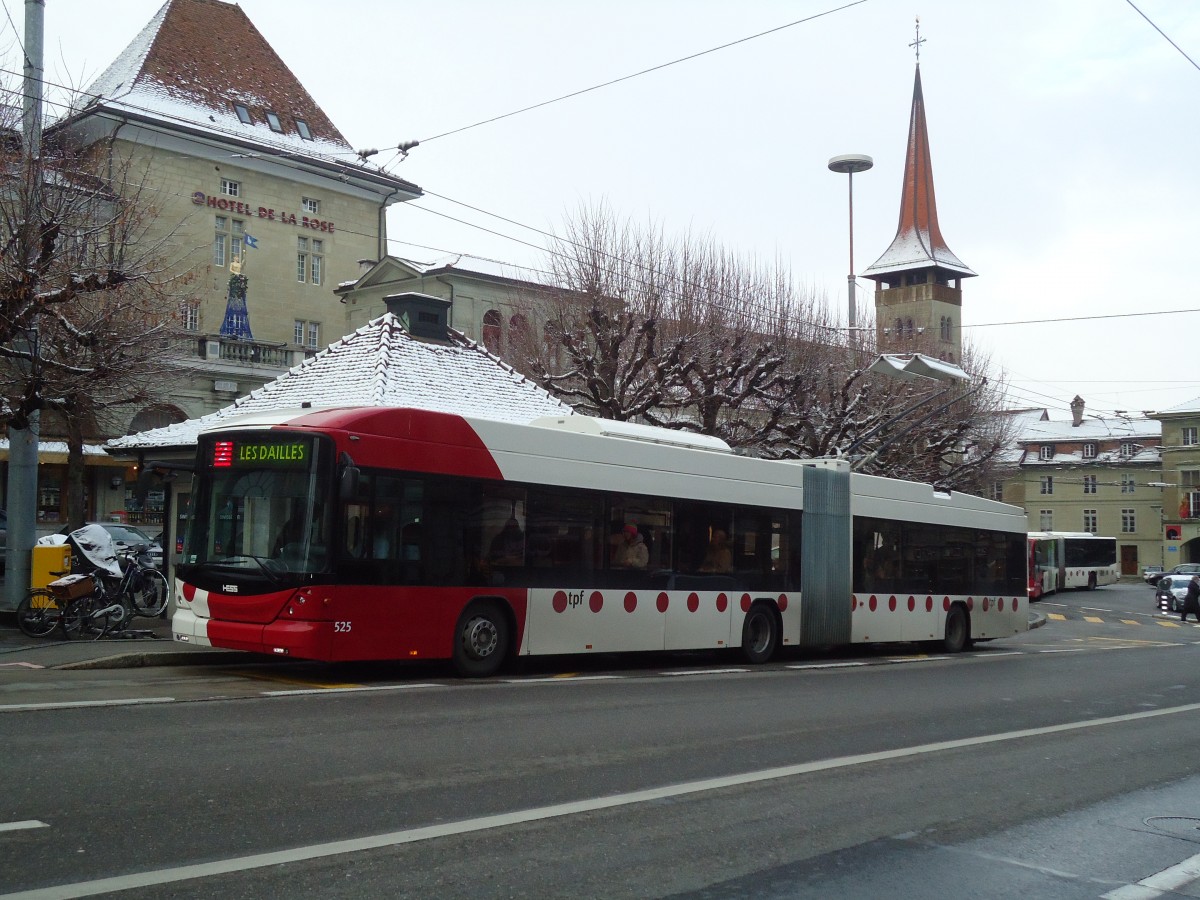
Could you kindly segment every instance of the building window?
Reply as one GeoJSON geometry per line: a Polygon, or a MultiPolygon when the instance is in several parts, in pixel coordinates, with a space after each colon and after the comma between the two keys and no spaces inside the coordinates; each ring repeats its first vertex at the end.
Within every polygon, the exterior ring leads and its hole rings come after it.
{"type": "Polygon", "coordinates": [[[234,181],[223,178],[221,180],[221,193],[228,196],[236,197],[240,196],[240,182],[234,181]]]}
{"type": "Polygon", "coordinates": [[[235,111],[240,122],[244,124],[252,124],[252,118],[247,107],[242,104],[234,104],[235,111]]]}
{"type": "Polygon", "coordinates": [[[1094,475],[1085,475],[1083,478],[1083,494],[1093,494],[1097,493],[1097,477],[1094,475]]]}
{"type": "Polygon", "coordinates": [[[299,135],[304,140],[312,140],[312,134],[306,121],[297,117],[295,121],[299,135]]]}
{"type": "Polygon", "coordinates": [[[302,207],[305,212],[316,214],[320,212],[320,201],[314,198],[304,197],[302,200],[302,207]]]}
{"type": "Polygon", "coordinates": [[[195,332],[199,331],[199,304],[194,302],[186,302],[181,305],[181,322],[183,330],[189,332],[195,332]]]}
{"type": "Polygon", "coordinates": [[[293,335],[294,343],[308,349],[318,349],[320,340],[320,325],[316,322],[301,320],[294,320],[294,326],[293,335]]]}
{"type": "Polygon", "coordinates": [[[283,133],[282,125],[278,115],[273,112],[268,111],[266,114],[268,123],[272,131],[280,133],[283,133]]]}
{"type": "Polygon", "coordinates": [[[1134,456],[1138,450],[1137,445],[1131,442],[1122,442],[1120,445],[1120,449],[1119,453],[1122,458],[1128,458],[1134,456]]]}
{"type": "Polygon", "coordinates": [[[1082,457],[1085,459],[1094,459],[1097,454],[1097,448],[1095,443],[1084,443],[1082,450],[1082,457]]]}
{"type": "Polygon", "coordinates": [[[482,341],[486,349],[495,354],[500,353],[501,331],[501,314],[496,310],[487,310],[483,318],[482,341]]]}
{"type": "Polygon", "coordinates": [[[1053,476],[1041,476],[1040,481],[1040,493],[1043,495],[1049,495],[1053,494],[1053,476]]]}
{"type": "Polygon", "coordinates": [[[244,220],[236,219],[230,219],[224,216],[215,216],[214,254],[214,266],[225,266],[227,262],[241,257],[243,246],[244,220]]]}
{"type": "Polygon", "coordinates": [[[1122,533],[1134,533],[1136,530],[1136,521],[1135,510],[1131,508],[1126,508],[1121,510],[1121,519],[1122,523],[1121,528],[1122,533]]]}
{"type": "Polygon", "coordinates": [[[1198,444],[1197,435],[1197,427],[1184,427],[1182,430],[1182,442],[1184,446],[1192,446],[1198,444]]]}
{"type": "Polygon", "coordinates": [[[1039,450],[1039,458],[1044,461],[1052,460],[1055,454],[1055,449],[1053,445],[1042,445],[1039,450]]]}
{"type": "Polygon", "coordinates": [[[991,499],[998,501],[1003,501],[1003,482],[999,481],[992,482],[991,493],[991,499]]]}
{"type": "Polygon", "coordinates": [[[302,283],[306,282],[308,276],[309,240],[302,237],[298,239],[297,268],[297,280],[302,283]]]}
{"type": "Polygon", "coordinates": [[[1130,494],[1134,493],[1135,487],[1134,475],[1126,473],[1121,475],[1121,493],[1126,494],[1130,494]]]}
{"type": "Polygon", "coordinates": [[[1039,530],[1044,531],[1053,531],[1053,512],[1050,510],[1039,510],[1039,530]]]}
{"type": "Polygon", "coordinates": [[[310,279],[312,284],[317,285],[322,284],[323,254],[323,240],[313,239],[311,243],[312,250],[310,264],[310,279]]]}
{"type": "Polygon", "coordinates": [[[1098,518],[1096,509],[1083,509],[1083,531],[1093,534],[1098,534],[1098,518]]]}
{"type": "Polygon", "coordinates": [[[1179,477],[1181,486],[1188,488],[1193,488],[1200,487],[1200,470],[1179,470],[1179,477]]]}

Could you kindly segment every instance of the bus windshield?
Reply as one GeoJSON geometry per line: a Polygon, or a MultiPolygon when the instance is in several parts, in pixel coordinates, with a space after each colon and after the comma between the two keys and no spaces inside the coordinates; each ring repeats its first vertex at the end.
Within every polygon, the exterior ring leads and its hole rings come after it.
{"type": "Polygon", "coordinates": [[[226,569],[243,569],[270,578],[326,571],[329,556],[327,495],[332,482],[323,441],[312,437],[276,434],[223,440],[219,436],[201,442],[198,491],[184,555],[185,564],[211,564],[226,569]]]}

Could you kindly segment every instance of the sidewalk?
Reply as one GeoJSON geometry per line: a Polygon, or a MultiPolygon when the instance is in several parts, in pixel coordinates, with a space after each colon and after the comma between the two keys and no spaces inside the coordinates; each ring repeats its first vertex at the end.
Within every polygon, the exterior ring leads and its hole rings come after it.
{"type": "Polygon", "coordinates": [[[94,641],[66,641],[56,634],[46,638],[30,638],[18,629],[14,612],[0,612],[0,667],[17,665],[69,669],[106,668],[133,668],[145,666],[172,666],[228,663],[239,658],[244,662],[247,656],[241,652],[201,647],[172,640],[170,620],[166,618],[135,618],[130,624],[131,629],[151,632],[147,635],[131,638],[105,638],[94,641]]]}

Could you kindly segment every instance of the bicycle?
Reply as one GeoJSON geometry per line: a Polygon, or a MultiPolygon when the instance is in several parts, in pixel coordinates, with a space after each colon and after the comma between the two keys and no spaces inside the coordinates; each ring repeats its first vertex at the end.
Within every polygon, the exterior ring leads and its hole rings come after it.
{"type": "Polygon", "coordinates": [[[59,622],[65,638],[97,639],[106,636],[142,637],[152,635],[151,631],[129,629],[128,625],[134,616],[155,617],[164,611],[169,600],[169,585],[165,576],[150,565],[147,547],[140,545],[121,554],[124,565],[120,578],[106,576],[100,569],[91,575],[74,576],[53,582],[49,588],[62,590],[65,582],[72,595],[63,609],[59,622]]]}
{"type": "Polygon", "coordinates": [[[64,605],[54,592],[47,588],[34,588],[21,600],[16,613],[18,626],[22,632],[31,637],[47,637],[59,627],[64,605]]]}

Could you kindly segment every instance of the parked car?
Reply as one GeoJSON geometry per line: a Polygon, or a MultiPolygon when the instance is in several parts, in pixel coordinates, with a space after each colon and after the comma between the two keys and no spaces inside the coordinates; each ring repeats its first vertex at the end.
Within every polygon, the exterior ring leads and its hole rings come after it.
{"type": "Polygon", "coordinates": [[[1186,563],[1179,564],[1155,577],[1152,576],[1147,578],[1150,584],[1157,584],[1159,580],[1167,575],[1185,575],[1200,574],[1200,563],[1186,563]]]}
{"type": "Polygon", "coordinates": [[[1159,578],[1164,574],[1164,567],[1159,565],[1147,565],[1142,568],[1142,577],[1147,583],[1152,585],[1156,583],[1159,578]]]}
{"type": "MultiPolygon", "coordinates": [[[[163,559],[163,549],[160,543],[152,538],[138,527],[119,523],[103,522],[85,523],[98,525],[106,530],[112,538],[118,552],[139,544],[147,547],[153,566],[158,569],[162,569],[163,559]]],[[[58,534],[68,534],[72,529],[65,527],[58,534]]]]}
{"type": "Polygon", "coordinates": [[[1170,613],[1177,613],[1182,611],[1188,587],[1192,574],[1166,574],[1161,577],[1156,586],[1156,600],[1160,610],[1170,613]]]}

